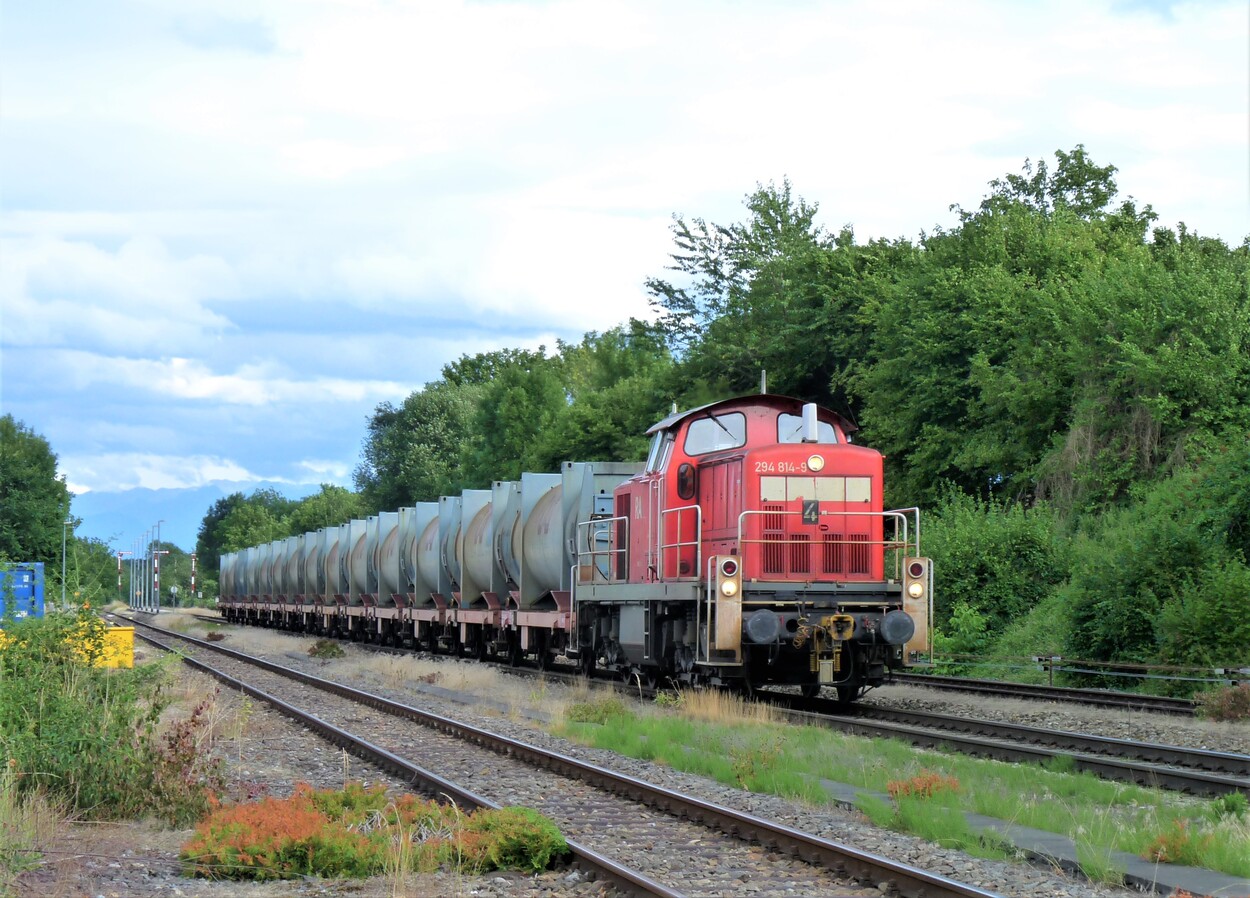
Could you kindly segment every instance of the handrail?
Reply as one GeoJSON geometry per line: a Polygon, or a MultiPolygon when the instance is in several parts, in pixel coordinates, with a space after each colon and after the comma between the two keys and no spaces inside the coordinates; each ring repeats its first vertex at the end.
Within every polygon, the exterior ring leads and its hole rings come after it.
{"type": "Polygon", "coordinates": [[[625,578],[614,576],[614,571],[619,568],[611,563],[619,556],[627,559],[629,547],[629,518],[626,516],[596,517],[577,523],[577,560],[578,576],[571,582],[580,583],[593,582],[595,576],[592,572],[589,579],[583,579],[580,572],[588,566],[584,563],[588,558],[591,571],[600,571],[607,582],[618,582],[628,578],[628,564],[623,565],[626,571],[625,578]],[[608,548],[599,550],[594,541],[594,535],[600,531],[609,533],[608,548]],[[617,523],[623,524],[624,537],[621,545],[614,545],[613,533],[617,523]],[[599,567],[600,558],[607,562],[606,571],[599,567]]]}
{"type": "Polygon", "coordinates": [[[693,504],[669,509],[662,509],[661,514],[661,535],[664,531],[664,516],[677,514],[676,541],[671,543],[663,542],[659,545],[660,561],[660,580],[698,578],[702,560],[702,510],[700,505],[693,504]],[[684,548],[693,548],[695,552],[694,562],[691,568],[692,573],[683,577],[678,569],[671,578],[666,568],[666,554],[669,549],[675,550],[678,564],[680,564],[680,550],[684,548]],[[682,540],[682,517],[680,513],[694,511],[695,521],[695,532],[693,540],[682,540]]]}

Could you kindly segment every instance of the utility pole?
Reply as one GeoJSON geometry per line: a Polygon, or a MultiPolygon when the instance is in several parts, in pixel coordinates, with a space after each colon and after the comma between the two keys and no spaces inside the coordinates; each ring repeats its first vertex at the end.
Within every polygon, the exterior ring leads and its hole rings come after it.
{"type": "Polygon", "coordinates": [[[116,553],[118,561],[117,573],[118,579],[118,596],[119,600],[124,600],[124,596],[122,584],[122,560],[123,556],[131,555],[133,553],[118,550],[116,553]]]}
{"type": "Polygon", "coordinates": [[[63,522],[62,557],[61,576],[62,584],[61,607],[62,611],[68,610],[66,599],[67,560],[66,549],[66,534],[68,526],[73,523],[73,518],[67,517],[63,522]]]}
{"type": "Polygon", "coordinates": [[[154,564],[153,569],[154,576],[153,585],[153,603],[151,609],[152,613],[159,613],[160,609],[160,591],[159,568],[159,556],[169,554],[169,550],[154,550],[153,553],[154,564]]]}

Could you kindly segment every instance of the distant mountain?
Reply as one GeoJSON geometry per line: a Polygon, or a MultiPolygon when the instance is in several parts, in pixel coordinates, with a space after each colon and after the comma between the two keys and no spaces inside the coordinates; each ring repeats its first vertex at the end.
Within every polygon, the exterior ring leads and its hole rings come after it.
{"type": "Polygon", "coordinates": [[[273,489],[292,499],[300,499],[319,491],[319,486],[307,484],[215,482],[201,487],[181,489],[134,489],[116,492],[93,491],[73,496],[70,513],[83,521],[74,531],[79,537],[99,539],[112,545],[115,550],[128,550],[132,543],[142,543],[146,532],[151,531],[151,538],[155,539],[157,522],[160,521],[160,538],[190,553],[194,549],[199,529],[206,513],[220,499],[237,491],[247,495],[260,488],[273,489]]]}

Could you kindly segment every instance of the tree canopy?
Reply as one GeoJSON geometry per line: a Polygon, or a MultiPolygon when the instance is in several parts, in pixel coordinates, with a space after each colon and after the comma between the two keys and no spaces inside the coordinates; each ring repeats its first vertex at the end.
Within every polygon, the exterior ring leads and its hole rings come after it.
{"type": "Polygon", "coordinates": [[[70,511],[70,495],[64,479],[57,471],[57,457],[46,438],[7,414],[0,418],[0,561],[55,563],[59,569],[64,524],[70,511]]]}

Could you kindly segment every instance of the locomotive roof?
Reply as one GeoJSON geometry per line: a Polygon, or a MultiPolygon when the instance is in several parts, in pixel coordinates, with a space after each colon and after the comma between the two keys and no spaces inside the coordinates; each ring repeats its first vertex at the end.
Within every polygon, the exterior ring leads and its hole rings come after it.
{"type": "MultiPolygon", "coordinates": [[[[733,405],[741,405],[745,403],[771,406],[781,410],[791,409],[798,413],[806,403],[802,400],[793,397],[776,394],[748,394],[748,395],[719,400],[696,408],[672,414],[655,424],[646,431],[647,435],[672,428],[686,418],[733,405]]],[[[834,417],[845,433],[850,434],[859,428],[836,412],[821,408],[834,417]]]]}

